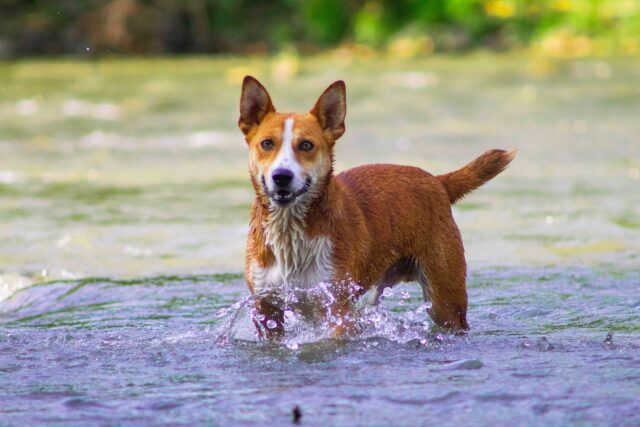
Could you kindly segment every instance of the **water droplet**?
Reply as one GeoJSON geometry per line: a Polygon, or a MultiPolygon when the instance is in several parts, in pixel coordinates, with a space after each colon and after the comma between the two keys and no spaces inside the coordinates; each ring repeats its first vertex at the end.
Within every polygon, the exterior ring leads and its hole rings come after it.
{"type": "Polygon", "coordinates": [[[296,350],[300,347],[298,345],[295,341],[286,344],[286,347],[292,350],[296,350]]]}
{"type": "Polygon", "coordinates": [[[277,322],[272,319],[269,319],[266,323],[267,328],[271,329],[275,329],[277,326],[277,322]]]}
{"type": "Polygon", "coordinates": [[[406,291],[402,291],[401,293],[401,297],[404,299],[406,299],[410,298],[410,294],[406,291]]]}

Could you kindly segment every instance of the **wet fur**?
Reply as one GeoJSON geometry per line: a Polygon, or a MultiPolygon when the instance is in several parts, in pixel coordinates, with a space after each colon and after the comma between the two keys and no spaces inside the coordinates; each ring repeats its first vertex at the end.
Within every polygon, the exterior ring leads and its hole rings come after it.
{"type": "MultiPolygon", "coordinates": [[[[252,208],[247,245],[245,276],[251,293],[256,297],[256,308],[267,336],[281,335],[284,331],[282,305],[283,286],[312,287],[320,282],[329,283],[334,296],[330,311],[332,316],[343,316],[350,312],[352,303],[368,290],[373,289],[373,303],[377,302],[384,289],[402,281],[419,281],[425,300],[431,301],[430,315],[437,325],[458,330],[468,329],[467,319],[466,265],[461,237],[452,215],[451,204],[500,173],[514,157],[514,152],[491,150],[457,171],[437,176],[415,167],[384,164],[372,164],[351,169],[333,176],[333,149],[335,142],[343,133],[346,98],[343,82],[336,82],[322,95],[309,114],[277,113],[266,90],[253,78],[247,77],[244,82],[239,125],[249,146],[251,180],[257,195],[252,208]],[[260,150],[260,141],[268,137],[281,144],[287,119],[295,121],[296,141],[307,138],[317,145],[314,153],[294,153],[302,171],[313,178],[312,188],[291,206],[275,206],[260,183],[276,155],[260,150]],[[276,320],[277,328],[264,327],[269,319],[276,320]],[[356,287],[344,286],[345,282],[356,284],[356,287]]],[[[336,336],[344,333],[349,327],[334,325],[336,336]]]]}

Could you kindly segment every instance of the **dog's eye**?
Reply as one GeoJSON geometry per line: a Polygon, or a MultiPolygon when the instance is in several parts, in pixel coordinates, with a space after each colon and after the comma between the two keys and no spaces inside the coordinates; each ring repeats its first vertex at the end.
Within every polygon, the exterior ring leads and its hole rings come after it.
{"type": "Polygon", "coordinates": [[[311,151],[314,147],[313,143],[312,142],[307,140],[303,140],[299,145],[299,147],[298,147],[300,151],[311,151]]]}
{"type": "Polygon", "coordinates": [[[263,150],[268,151],[274,149],[275,145],[273,141],[269,139],[265,139],[267,140],[263,140],[260,144],[263,150]]]}

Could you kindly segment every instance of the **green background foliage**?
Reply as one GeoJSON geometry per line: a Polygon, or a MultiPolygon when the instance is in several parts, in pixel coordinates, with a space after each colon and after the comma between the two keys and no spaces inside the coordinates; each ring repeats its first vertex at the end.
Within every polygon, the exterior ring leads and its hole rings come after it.
{"type": "Polygon", "coordinates": [[[499,50],[544,45],[555,51],[619,51],[635,54],[640,48],[640,0],[279,0],[0,0],[0,55],[4,57],[24,55],[81,53],[88,48],[100,53],[153,54],[195,52],[231,52],[250,53],[273,52],[292,45],[304,52],[335,46],[355,44],[378,49],[392,47],[398,39],[423,40],[415,51],[421,52],[461,50],[482,47],[499,50]]]}

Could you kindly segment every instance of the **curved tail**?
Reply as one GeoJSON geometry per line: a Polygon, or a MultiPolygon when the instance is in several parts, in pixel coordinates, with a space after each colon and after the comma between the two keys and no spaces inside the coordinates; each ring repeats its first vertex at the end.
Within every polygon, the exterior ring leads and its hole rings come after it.
{"type": "Polygon", "coordinates": [[[486,152],[468,164],[457,170],[446,174],[436,176],[446,190],[452,204],[464,197],[468,193],[479,187],[503,171],[513,159],[516,154],[516,150],[508,152],[504,150],[494,149],[486,152]]]}

